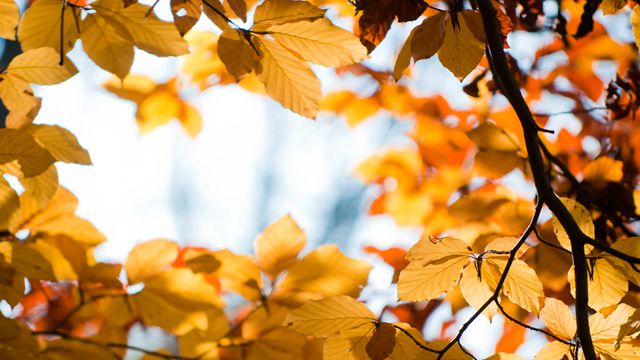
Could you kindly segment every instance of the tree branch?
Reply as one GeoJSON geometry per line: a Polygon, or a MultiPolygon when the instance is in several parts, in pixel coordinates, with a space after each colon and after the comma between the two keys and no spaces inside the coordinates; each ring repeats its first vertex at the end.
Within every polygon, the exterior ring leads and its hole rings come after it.
{"type": "Polygon", "coordinates": [[[588,243],[587,239],[595,242],[583,233],[568,210],[555,194],[545,173],[545,168],[538,135],[538,126],[534,119],[532,114],[509,67],[503,48],[503,37],[497,19],[496,12],[489,0],[479,0],[478,4],[487,38],[487,51],[491,56],[493,77],[499,79],[504,94],[514,109],[523,128],[525,143],[536,189],[541,203],[546,204],[568,234],[571,242],[576,284],[576,305],[577,335],[584,354],[587,360],[597,360],[589,328],[588,289],[588,276],[584,244],[588,243]]]}

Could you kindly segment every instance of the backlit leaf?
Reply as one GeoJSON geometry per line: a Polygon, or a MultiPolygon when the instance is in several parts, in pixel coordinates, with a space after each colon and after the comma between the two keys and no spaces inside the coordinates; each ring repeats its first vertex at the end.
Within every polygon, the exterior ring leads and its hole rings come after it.
{"type": "Polygon", "coordinates": [[[254,16],[254,25],[252,30],[257,31],[263,31],[272,25],[290,23],[288,22],[311,21],[324,17],[325,11],[306,1],[286,0],[266,0],[256,8],[254,16]]]}
{"type": "Polygon", "coordinates": [[[160,273],[168,268],[171,263],[175,260],[178,255],[178,245],[174,242],[168,240],[158,239],[140,244],[133,248],[129,254],[125,263],[125,269],[130,283],[132,284],[144,281],[160,273]]]}
{"type": "Polygon", "coordinates": [[[16,30],[19,20],[19,9],[17,5],[14,0],[2,0],[0,3],[0,37],[10,40],[15,40],[16,30]]]}
{"type": "Polygon", "coordinates": [[[112,17],[97,13],[90,14],[81,22],[81,36],[83,49],[93,62],[105,70],[111,72],[123,80],[129,72],[134,59],[133,40],[131,35],[124,24],[112,17]]]}
{"type": "Polygon", "coordinates": [[[271,279],[275,279],[281,272],[289,268],[296,262],[298,254],[304,247],[306,243],[306,235],[293,219],[290,215],[286,215],[264,229],[255,242],[256,259],[259,266],[271,279]]]}
{"type": "MultiPolygon", "coordinates": [[[[446,21],[446,28],[443,42],[438,52],[438,57],[443,66],[448,69],[461,81],[473,70],[474,70],[481,60],[484,54],[484,44],[478,40],[474,34],[479,30],[468,27],[473,24],[467,22],[466,16],[457,16],[458,26],[454,27],[450,16],[446,21]]],[[[474,12],[475,16],[480,16],[478,13],[474,12]]],[[[462,12],[468,12],[472,10],[465,10],[462,12]]]]}
{"type": "Polygon", "coordinates": [[[24,177],[29,177],[39,175],[47,169],[55,160],[51,153],[37,143],[35,139],[26,131],[13,129],[0,129],[0,164],[6,164],[17,160],[18,169],[24,177]]]}
{"type": "Polygon", "coordinates": [[[565,340],[570,340],[574,338],[576,333],[576,325],[575,318],[568,306],[561,301],[553,298],[547,297],[545,300],[545,304],[543,308],[540,312],[540,316],[541,318],[552,333],[565,340]]]}
{"type": "Polygon", "coordinates": [[[283,325],[303,334],[319,337],[328,337],[341,331],[351,330],[360,327],[374,329],[376,319],[374,314],[363,304],[348,296],[341,295],[329,297],[321,300],[310,300],[300,307],[289,313],[284,320],[283,325]]]}
{"type": "MultiPolygon", "coordinates": [[[[591,215],[591,213],[582,205],[573,199],[567,198],[562,198],[560,199],[567,208],[584,234],[592,238],[594,237],[595,229],[591,215]]],[[[571,242],[567,233],[555,216],[554,216],[552,221],[554,232],[561,246],[568,250],[571,250],[571,242]]],[[[586,245],[586,250],[588,254],[592,246],[590,245],[586,245]]]]}

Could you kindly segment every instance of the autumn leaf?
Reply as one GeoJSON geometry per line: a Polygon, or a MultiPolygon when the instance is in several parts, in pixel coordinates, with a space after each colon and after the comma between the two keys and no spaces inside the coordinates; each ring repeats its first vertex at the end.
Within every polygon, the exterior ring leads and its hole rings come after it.
{"type": "Polygon", "coordinates": [[[479,34],[484,34],[484,31],[479,20],[479,13],[469,10],[463,10],[461,14],[456,16],[456,25],[454,28],[454,18],[450,15],[445,24],[445,33],[442,45],[438,51],[438,57],[443,66],[450,70],[456,78],[461,81],[478,65],[484,54],[484,43],[478,40],[479,34]],[[477,21],[468,21],[474,19],[477,21]]]}
{"type": "Polygon", "coordinates": [[[265,31],[269,26],[289,23],[294,22],[311,21],[325,17],[326,10],[320,9],[314,5],[306,1],[284,0],[266,0],[257,7],[254,16],[254,25],[251,30],[258,31],[265,31]]]}
{"type": "Polygon", "coordinates": [[[236,80],[240,80],[255,69],[260,59],[260,56],[255,37],[250,44],[242,32],[238,30],[229,28],[223,31],[218,41],[218,54],[221,60],[225,65],[229,73],[234,76],[236,80]]]}
{"type": "Polygon", "coordinates": [[[81,23],[81,36],[83,49],[95,64],[119,77],[120,79],[124,79],[128,73],[133,63],[134,56],[133,43],[133,39],[126,26],[115,18],[110,16],[102,15],[97,12],[94,14],[89,14],[81,23]]]}
{"type": "Polygon", "coordinates": [[[264,229],[255,242],[256,260],[261,269],[273,280],[283,271],[288,269],[297,262],[297,257],[304,247],[306,243],[306,235],[293,219],[290,215],[286,215],[264,229]]]}
{"type": "Polygon", "coordinates": [[[71,7],[69,5],[62,7],[60,1],[56,0],[38,0],[31,5],[25,12],[21,19],[18,29],[18,36],[23,51],[45,47],[53,48],[57,52],[61,51],[65,54],[72,49],[76,41],[80,35],[76,26],[76,19],[79,20],[80,15],[76,8],[71,7]]]}
{"type": "Polygon", "coordinates": [[[258,78],[264,83],[267,94],[286,108],[306,117],[315,118],[322,94],[319,81],[307,63],[295,55],[283,46],[272,40],[259,38],[260,50],[263,56],[256,71],[258,78]]]}
{"type": "Polygon", "coordinates": [[[0,14],[2,14],[0,17],[0,37],[10,40],[15,40],[16,36],[16,29],[18,25],[19,21],[19,9],[15,1],[11,0],[2,0],[0,3],[0,14]]]}
{"type": "Polygon", "coordinates": [[[468,264],[471,253],[465,243],[453,238],[447,237],[434,244],[428,239],[421,240],[418,244],[411,248],[407,256],[410,261],[409,265],[400,273],[398,284],[398,299],[403,300],[410,300],[417,301],[434,299],[449,291],[458,284],[463,268],[468,264]]]}
{"type": "Polygon", "coordinates": [[[156,239],[140,244],[133,248],[129,254],[125,263],[125,269],[130,283],[133,284],[144,281],[159,274],[168,268],[171,263],[175,260],[178,255],[178,245],[170,240],[156,239]]]}
{"type": "Polygon", "coordinates": [[[0,164],[6,164],[16,162],[18,173],[26,177],[31,177],[41,174],[55,162],[55,158],[43,147],[25,130],[7,129],[0,129],[0,164]]]}
{"type": "Polygon", "coordinates": [[[314,21],[304,21],[292,22],[268,27],[266,31],[283,46],[301,56],[305,60],[317,64],[330,67],[338,67],[358,63],[367,57],[366,48],[349,32],[335,26],[325,17],[314,21]]]}
{"type": "Polygon", "coordinates": [[[50,152],[51,155],[58,161],[69,163],[73,163],[85,165],[91,165],[91,160],[88,151],[81,146],[75,136],[68,130],[55,125],[30,125],[24,129],[35,138],[37,143],[50,152]]]}
{"type": "Polygon", "coordinates": [[[339,332],[351,330],[362,327],[374,328],[376,319],[374,314],[363,304],[348,296],[340,295],[318,300],[310,300],[301,307],[288,314],[283,323],[283,325],[303,334],[319,337],[328,337],[339,332]]]}
{"type": "Polygon", "coordinates": [[[183,36],[194,26],[201,16],[203,4],[202,0],[171,0],[171,11],[174,19],[174,23],[180,34],[183,36]]]}
{"type": "MultiPolygon", "coordinates": [[[[591,217],[591,213],[582,205],[573,199],[567,198],[562,198],[560,199],[567,208],[583,233],[587,236],[593,238],[595,232],[595,228],[591,217]]],[[[556,235],[561,246],[567,250],[571,250],[571,242],[567,233],[555,216],[553,218],[553,228],[556,235]]],[[[592,247],[591,245],[586,245],[587,253],[591,251],[592,247]]]]}

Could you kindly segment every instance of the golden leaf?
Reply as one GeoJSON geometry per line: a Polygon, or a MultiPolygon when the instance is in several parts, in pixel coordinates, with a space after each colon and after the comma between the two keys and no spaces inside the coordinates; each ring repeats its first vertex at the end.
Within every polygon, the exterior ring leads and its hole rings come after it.
{"type": "Polygon", "coordinates": [[[410,64],[412,56],[412,50],[411,46],[412,38],[415,32],[416,32],[416,28],[414,28],[406,40],[397,57],[395,63],[393,72],[393,76],[395,81],[399,81],[402,76],[404,71],[410,64]]]}
{"type": "MultiPolygon", "coordinates": [[[[488,266],[480,266],[481,276],[479,276],[475,266],[467,266],[463,271],[462,278],[460,282],[460,289],[463,296],[469,305],[475,309],[479,309],[493,294],[495,289],[494,289],[488,284],[490,283],[496,284],[499,279],[500,274],[498,273],[494,274],[488,266]],[[489,276],[493,277],[492,281],[486,281],[489,276]]],[[[497,311],[497,305],[492,301],[482,313],[490,320],[497,311]]]]}
{"type": "Polygon", "coordinates": [[[16,28],[18,24],[19,20],[19,8],[14,0],[2,0],[0,3],[0,37],[10,40],[16,40],[16,28]]]}
{"type": "MultiPolygon", "coordinates": [[[[612,248],[633,257],[640,257],[640,237],[630,237],[632,238],[621,239],[612,244],[612,248]]],[[[613,261],[613,263],[625,276],[628,279],[640,287],[640,273],[633,268],[629,263],[616,257],[612,256],[611,257],[607,256],[607,260],[613,261]]]]}
{"type": "Polygon", "coordinates": [[[410,43],[410,49],[411,55],[415,61],[429,58],[436,54],[443,44],[445,36],[446,22],[450,17],[444,12],[438,12],[438,13],[425,19],[421,24],[417,26],[412,34],[411,38],[406,41],[410,43]]]}
{"type": "Polygon", "coordinates": [[[350,330],[357,328],[373,330],[375,327],[376,317],[367,307],[350,296],[340,295],[325,298],[321,300],[309,300],[302,306],[290,312],[282,324],[302,334],[319,337],[330,337],[338,332],[350,330]]]}
{"type": "Polygon", "coordinates": [[[15,191],[4,178],[0,176],[0,230],[4,230],[8,228],[12,222],[16,219],[19,214],[20,203],[19,198],[15,191]]]}
{"type": "Polygon", "coordinates": [[[171,11],[174,19],[174,23],[180,34],[183,36],[194,26],[201,16],[203,4],[202,0],[171,0],[171,11]]]}
{"type": "Polygon", "coordinates": [[[623,176],[623,162],[607,157],[601,157],[589,163],[585,168],[583,172],[583,180],[591,182],[597,185],[606,185],[606,181],[614,182],[618,182],[622,180],[623,176]]]}
{"type": "Polygon", "coordinates": [[[374,327],[367,324],[355,328],[341,331],[326,339],[323,348],[323,360],[352,360],[369,359],[368,355],[366,351],[366,345],[370,336],[373,331],[374,327]]]}
{"type": "Polygon", "coordinates": [[[17,162],[17,171],[25,177],[32,177],[40,174],[49,168],[55,161],[50,152],[38,144],[36,140],[26,131],[22,129],[0,129],[0,165],[15,162],[17,162]]]}
{"type": "Polygon", "coordinates": [[[91,161],[90,156],[86,149],[82,148],[74,134],[68,130],[55,125],[30,125],[24,129],[35,138],[36,142],[49,151],[54,158],[58,161],[87,165],[91,165],[91,161]]]}
{"type": "Polygon", "coordinates": [[[372,266],[363,260],[357,260],[346,256],[334,245],[323,245],[309,253],[288,270],[282,281],[278,283],[276,292],[272,296],[280,301],[294,304],[317,298],[335,295],[348,295],[356,298],[367,281],[368,274],[372,266]]]}
{"type": "Polygon", "coordinates": [[[33,84],[48,85],[56,84],[64,81],[76,74],[77,70],[73,64],[67,60],[63,66],[59,64],[60,58],[59,54],[54,49],[47,47],[32,49],[26,51],[15,57],[10,63],[6,71],[8,75],[14,76],[33,84]]]}
{"type": "Polygon", "coordinates": [[[468,264],[468,254],[462,255],[445,257],[432,262],[423,263],[419,262],[411,262],[400,274],[398,284],[398,296],[399,300],[417,301],[435,299],[444,293],[449,291],[458,284],[464,266],[468,264]]]}
{"type": "Polygon", "coordinates": [[[629,318],[634,312],[634,308],[626,304],[620,304],[607,316],[599,312],[589,317],[589,328],[594,342],[597,342],[616,339],[620,328],[629,318]]]}
{"type": "Polygon", "coordinates": [[[59,185],[58,180],[58,173],[55,165],[51,165],[48,169],[39,175],[21,180],[26,192],[36,200],[40,208],[46,207],[50,199],[53,197],[57,190],[59,185]]]}
{"type": "Polygon", "coordinates": [[[0,242],[0,253],[3,257],[5,262],[11,265],[21,275],[31,279],[43,280],[55,281],[55,276],[49,262],[41,255],[39,251],[35,249],[29,244],[25,244],[21,242],[0,242]]]}
{"type": "MultiPolygon", "coordinates": [[[[446,28],[443,42],[438,52],[438,57],[443,66],[449,69],[461,82],[478,65],[484,55],[485,45],[477,39],[474,33],[478,29],[471,29],[468,24],[465,16],[457,16],[457,25],[455,28],[453,20],[450,15],[446,22],[446,28]]],[[[472,11],[465,9],[462,13],[472,11]]],[[[476,12],[472,12],[478,16],[481,16],[476,12]]]]}
{"type": "Polygon", "coordinates": [[[334,25],[325,17],[314,21],[301,21],[269,26],[266,31],[282,45],[297,54],[305,60],[317,64],[330,67],[338,67],[353,64],[364,60],[367,56],[367,49],[360,43],[359,39],[349,32],[334,25]]]}
{"type": "Polygon", "coordinates": [[[113,17],[96,13],[88,15],[81,23],[81,33],[82,45],[85,52],[94,63],[103,69],[112,73],[122,79],[128,74],[133,63],[134,56],[133,41],[132,37],[125,25],[113,17]]]}
{"type": "Polygon", "coordinates": [[[320,82],[307,63],[278,43],[272,40],[259,38],[260,50],[263,55],[256,73],[260,81],[264,83],[267,94],[286,108],[305,117],[315,118],[322,95],[320,82]]]}
{"type": "Polygon", "coordinates": [[[393,352],[396,345],[396,329],[391,323],[380,323],[375,329],[365,348],[367,354],[371,360],[383,360],[388,358],[393,352]]]}
{"type": "MultiPolygon", "coordinates": [[[[583,233],[589,237],[594,238],[595,230],[591,214],[585,207],[573,199],[567,198],[559,198],[567,208],[583,233]]],[[[567,233],[555,216],[554,215],[552,221],[554,232],[561,246],[567,250],[571,250],[571,242],[567,233]]],[[[588,254],[593,247],[590,245],[586,245],[585,249],[588,254]]]]}
{"type": "Polygon", "coordinates": [[[129,253],[124,266],[130,284],[142,282],[159,274],[167,269],[174,262],[178,255],[179,246],[174,242],[162,239],[156,239],[136,245],[129,253]]]}
{"type": "Polygon", "coordinates": [[[275,279],[281,272],[291,267],[297,261],[297,257],[304,247],[306,242],[306,235],[290,215],[286,215],[264,229],[255,241],[255,245],[256,260],[260,268],[268,275],[271,280],[275,279]]]}
{"type": "Polygon", "coordinates": [[[226,2],[235,14],[244,22],[246,22],[247,18],[247,5],[244,0],[227,0],[226,2]]]}
{"type": "Polygon", "coordinates": [[[169,22],[164,22],[158,19],[153,12],[149,12],[149,6],[135,3],[125,9],[121,0],[99,0],[91,5],[96,10],[98,14],[111,16],[126,27],[130,34],[136,46],[145,51],[157,56],[176,56],[188,53],[188,45],[185,40],[181,37],[174,24],[169,22]]]}
{"type": "MultiPolygon", "coordinates": [[[[522,260],[517,259],[513,261],[502,288],[502,293],[515,303],[527,310],[536,314],[540,311],[541,305],[541,300],[545,298],[542,284],[538,278],[536,272],[531,268],[522,260]]],[[[507,260],[499,257],[489,256],[485,259],[485,265],[494,266],[501,275],[504,271],[507,260]]]]}
{"type": "MultiPolygon", "coordinates": [[[[600,259],[590,262],[589,267],[590,267],[588,283],[588,287],[589,299],[588,303],[590,307],[598,311],[606,307],[613,305],[618,304],[627,292],[628,288],[628,281],[620,271],[618,270],[605,259],[600,259]]],[[[569,272],[568,277],[572,295],[575,297],[575,272],[573,266],[569,272]]]]}
{"type": "Polygon", "coordinates": [[[535,356],[535,360],[561,360],[565,358],[572,359],[573,349],[570,345],[562,343],[558,341],[553,341],[543,346],[535,356]]]}
{"type": "Polygon", "coordinates": [[[35,249],[44,257],[51,266],[56,280],[61,281],[67,281],[78,280],[78,276],[72,265],[58,247],[53,245],[46,241],[39,239],[33,244],[35,249]]]}
{"type": "Polygon", "coordinates": [[[262,278],[260,270],[252,257],[245,255],[237,255],[228,250],[221,250],[213,253],[216,258],[222,263],[216,273],[220,278],[222,288],[228,291],[233,291],[239,294],[249,301],[256,301],[262,298],[262,278]]]}
{"type": "Polygon", "coordinates": [[[240,30],[228,28],[224,30],[218,40],[218,55],[230,74],[234,76],[236,80],[240,80],[255,69],[260,57],[258,53],[257,43],[254,37],[250,44],[240,30]]]}
{"type": "Polygon", "coordinates": [[[320,9],[314,5],[306,1],[286,0],[266,0],[256,8],[254,16],[254,22],[253,31],[263,31],[272,25],[290,23],[288,22],[311,21],[324,17],[326,10],[320,9]]]}
{"type": "Polygon", "coordinates": [[[31,5],[25,12],[20,22],[18,29],[18,36],[22,50],[28,50],[43,47],[49,47],[58,52],[62,49],[62,52],[66,54],[74,45],[79,36],[78,30],[76,26],[76,19],[80,21],[80,14],[78,10],[70,6],[65,6],[62,17],[62,3],[58,0],[38,0],[31,5]],[[64,27],[61,35],[61,21],[64,16],[64,27]],[[61,38],[63,46],[61,49],[61,38]]]}
{"type": "Polygon", "coordinates": [[[6,74],[0,77],[0,98],[7,109],[11,110],[10,114],[12,114],[19,118],[28,116],[27,115],[31,112],[39,107],[40,103],[39,99],[35,97],[32,89],[29,83],[22,79],[8,74],[6,74]]]}
{"type": "Polygon", "coordinates": [[[540,312],[540,316],[549,330],[558,337],[564,340],[570,340],[574,338],[576,333],[576,325],[575,318],[568,306],[559,300],[549,297],[545,299],[545,304],[543,308],[540,312]]]}

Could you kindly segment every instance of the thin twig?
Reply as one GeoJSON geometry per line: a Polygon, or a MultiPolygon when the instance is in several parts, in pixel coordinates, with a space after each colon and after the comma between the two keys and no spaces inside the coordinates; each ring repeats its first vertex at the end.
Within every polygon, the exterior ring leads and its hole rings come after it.
{"type": "Polygon", "coordinates": [[[531,114],[535,117],[548,117],[560,115],[571,114],[580,114],[603,110],[608,110],[608,108],[604,106],[599,106],[597,107],[588,108],[569,110],[552,113],[533,113],[531,114]]]}
{"type": "Polygon", "coordinates": [[[534,331],[543,333],[548,336],[558,341],[567,345],[575,346],[575,344],[569,341],[563,339],[550,332],[543,329],[537,328],[527,324],[513,317],[509,314],[506,311],[499,301],[495,300],[495,303],[500,311],[504,317],[518,325],[524,328],[534,331]]]}
{"type": "Polygon", "coordinates": [[[60,38],[59,36],[60,44],[59,50],[60,52],[59,65],[62,66],[64,62],[64,23],[65,13],[67,2],[67,0],[64,0],[60,3],[62,4],[61,8],[60,29],[60,38]]]}
{"type": "Polygon", "coordinates": [[[440,351],[430,348],[427,346],[422,344],[420,341],[413,337],[413,336],[410,332],[403,328],[397,325],[393,324],[394,328],[402,332],[410,338],[417,346],[426,351],[433,353],[440,353],[440,351]]]}

